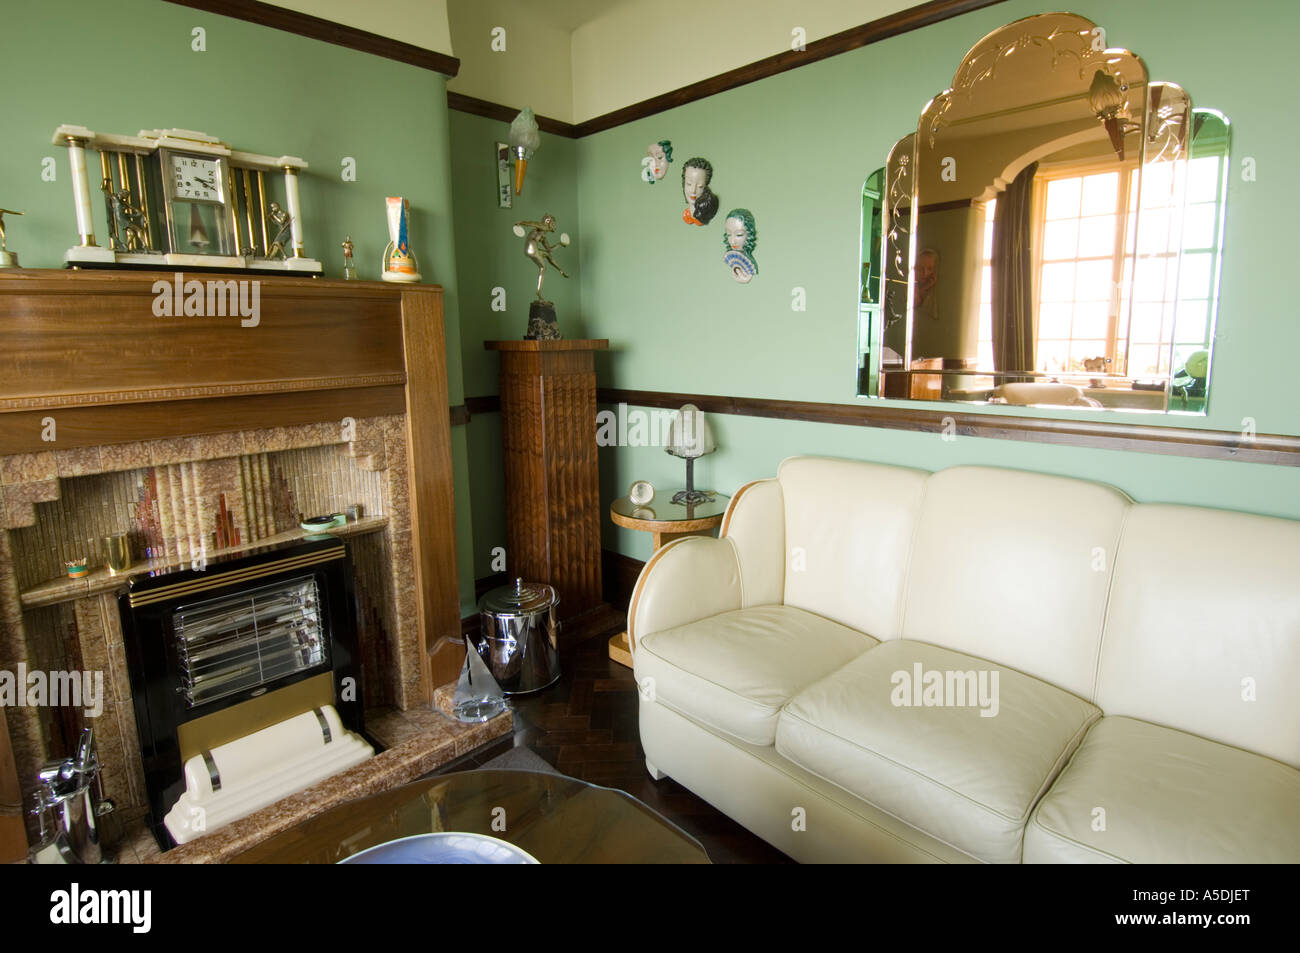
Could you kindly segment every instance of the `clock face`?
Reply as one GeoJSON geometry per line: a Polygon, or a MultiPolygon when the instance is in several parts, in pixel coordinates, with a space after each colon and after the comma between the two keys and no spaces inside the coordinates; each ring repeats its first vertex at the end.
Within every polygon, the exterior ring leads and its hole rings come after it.
{"type": "Polygon", "coordinates": [[[172,193],[176,198],[205,202],[222,202],[219,160],[212,158],[172,154],[170,171],[172,193]]]}

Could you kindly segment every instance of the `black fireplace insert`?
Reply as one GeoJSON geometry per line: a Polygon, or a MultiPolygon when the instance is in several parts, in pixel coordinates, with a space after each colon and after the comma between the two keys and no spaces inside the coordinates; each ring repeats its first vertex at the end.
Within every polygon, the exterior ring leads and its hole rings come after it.
{"type": "Polygon", "coordinates": [[[346,728],[364,735],[362,675],[357,639],[353,574],[346,542],[331,536],[318,536],[283,544],[247,548],[198,565],[134,577],[118,597],[153,831],[164,851],[174,845],[162,821],[184,790],[183,765],[188,758],[325,704],[333,704],[346,728]]]}

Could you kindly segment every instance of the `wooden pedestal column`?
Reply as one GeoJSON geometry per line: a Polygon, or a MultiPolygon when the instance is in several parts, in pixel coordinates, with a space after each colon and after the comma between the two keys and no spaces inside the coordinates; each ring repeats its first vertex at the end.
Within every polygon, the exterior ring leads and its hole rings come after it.
{"type": "Polygon", "coordinates": [[[600,530],[601,513],[596,442],[596,381],[593,352],[608,349],[608,340],[486,341],[484,348],[500,352],[500,396],[506,491],[507,563],[509,576],[554,585],[560,597],[559,615],[565,626],[561,637],[567,642],[593,634],[595,621],[610,612],[602,597],[600,530]]]}

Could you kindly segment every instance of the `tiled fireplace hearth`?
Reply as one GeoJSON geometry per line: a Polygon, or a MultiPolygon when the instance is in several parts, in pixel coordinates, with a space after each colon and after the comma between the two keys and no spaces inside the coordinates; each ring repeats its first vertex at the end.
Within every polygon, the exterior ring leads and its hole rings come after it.
{"type": "Polygon", "coordinates": [[[123,861],[158,859],[159,852],[143,827],[148,804],[117,597],[131,574],[179,566],[202,567],[206,559],[251,545],[283,542],[302,536],[300,520],[361,505],[361,517],[332,531],[346,538],[352,561],[367,731],[387,749],[361,765],[162,856],[166,860],[219,860],[334,803],[404,783],[510,729],[508,716],[480,726],[462,726],[433,709],[434,688],[458,669],[460,650],[448,409],[440,288],[288,279],[264,281],[261,324],[255,332],[218,318],[148,318],[153,275],[32,271],[0,274],[0,332],[13,348],[0,354],[0,671],[103,673],[102,709],[92,718],[82,706],[7,704],[0,712],[0,859],[14,859],[38,834],[30,810],[41,764],[69,755],[84,725],[94,726],[105,797],[112,799],[123,861]],[[106,569],[103,536],[127,533],[133,566],[116,576],[106,569]],[[69,579],[64,563],[85,557],[90,574],[69,579]]]}

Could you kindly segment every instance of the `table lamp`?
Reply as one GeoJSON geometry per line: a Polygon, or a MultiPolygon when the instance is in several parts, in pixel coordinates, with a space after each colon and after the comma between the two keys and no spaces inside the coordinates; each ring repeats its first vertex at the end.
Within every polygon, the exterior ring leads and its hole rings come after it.
{"type": "Polygon", "coordinates": [[[712,499],[712,494],[694,489],[693,482],[693,466],[696,458],[714,452],[717,448],[709,426],[702,411],[693,404],[687,404],[675,413],[669,427],[666,453],[686,459],[686,488],[672,496],[672,503],[693,505],[712,499]]]}

